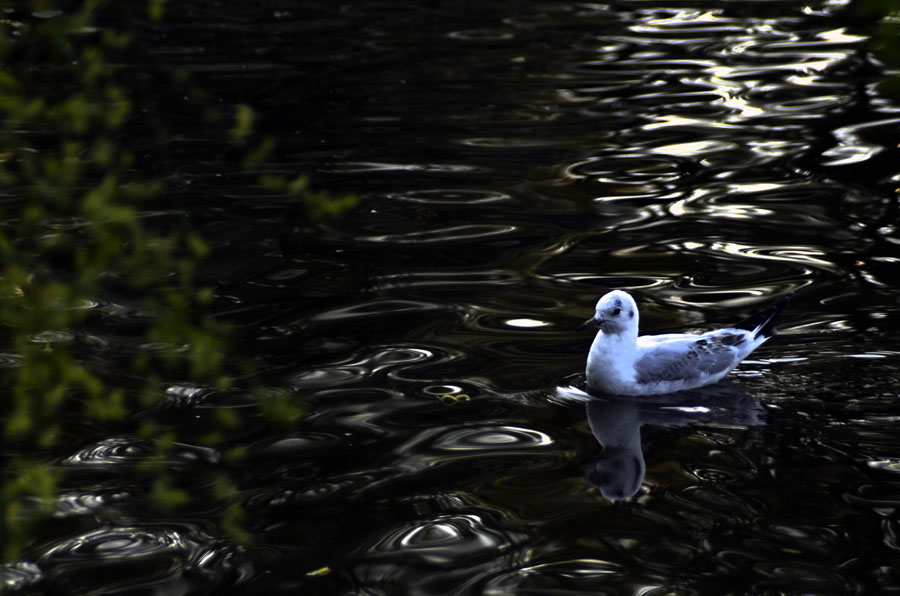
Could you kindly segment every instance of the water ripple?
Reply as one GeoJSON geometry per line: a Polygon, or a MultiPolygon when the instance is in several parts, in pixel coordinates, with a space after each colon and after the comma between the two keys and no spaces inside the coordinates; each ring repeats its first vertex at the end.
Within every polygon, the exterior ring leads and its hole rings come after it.
{"type": "Polygon", "coordinates": [[[27,593],[23,591],[34,586],[40,582],[43,576],[41,569],[37,564],[29,562],[16,562],[0,564],[0,580],[4,590],[11,594],[27,593]]]}
{"type": "Polygon", "coordinates": [[[389,199],[434,205],[445,205],[456,206],[486,204],[491,204],[510,200],[510,195],[501,191],[489,189],[429,189],[425,190],[416,190],[387,194],[389,199]]]}
{"type": "Polygon", "coordinates": [[[573,558],[563,560],[543,563],[537,562],[509,571],[505,571],[490,578],[486,581],[484,594],[491,596],[505,596],[509,594],[532,594],[542,586],[558,586],[560,590],[570,591],[574,589],[587,593],[595,591],[598,583],[608,586],[614,585],[617,579],[624,575],[625,570],[622,564],[600,559],[582,558],[573,558]]]}
{"type": "Polygon", "coordinates": [[[422,231],[420,230],[403,233],[361,236],[357,237],[358,241],[396,244],[457,242],[463,240],[472,240],[488,238],[512,233],[518,231],[518,226],[495,224],[467,224],[452,226],[440,227],[422,231]]]}
{"type": "Polygon", "coordinates": [[[63,460],[63,465],[77,465],[104,466],[120,464],[134,464],[147,457],[153,453],[152,445],[147,442],[131,438],[113,437],[90,446],[63,460]]]}
{"type": "Polygon", "coordinates": [[[418,301],[398,299],[372,299],[374,300],[333,309],[314,315],[310,320],[318,322],[347,322],[354,319],[374,317],[379,317],[387,315],[418,313],[427,313],[452,309],[452,306],[418,301]]]}
{"type": "Polygon", "coordinates": [[[521,283],[521,274],[511,270],[488,270],[480,269],[475,270],[458,272],[449,270],[400,273],[373,277],[373,284],[377,289],[384,290],[393,288],[416,289],[426,289],[432,291],[456,291],[462,288],[473,288],[479,286],[490,288],[504,285],[509,286],[521,283]]]}
{"type": "MultiPolygon", "coordinates": [[[[154,454],[154,447],[150,441],[129,437],[111,437],[89,446],[63,460],[62,465],[67,466],[88,467],[99,470],[114,470],[123,465],[137,465],[154,454]]],[[[220,460],[218,453],[215,449],[185,444],[176,444],[172,452],[168,457],[170,465],[180,464],[184,465],[198,461],[209,463],[216,463],[220,460]]]]}
{"type": "MultiPolygon", "coordinates": [[[[408,476],[428,470],[435,472],[440,469],[444,474],[452,474],[466,466],[474,466],[480,473],[502,468],[507,475],[522,467],[541,468],[558,467],[565,456],[550,435],[534,429],[504,425],[484,425],[444,428],[434,428],[423,431],[393,451],[402,459],[403,476],[408,476]]],[[[498,482],[491,472],[489,482],[498,482]]],[[[477,470],[469,470],[469,475],[477,470]]]]}
{"type": "Polygon", "coordinates": [[[496,450],[506,451],[510,449],[545,447],[553,444],[553,440],[547,434],[530,429],[501,426],[490,428],[473,428],[450,431],[444,434],[437,440],[431,443],[432,448],[440,450],[456,452],[473,451],[488,452],[496,450]]]}
{"type": "Polygon", "coordinates": [[[77,539],[64,542],[53,548],[47,550],[40,559],[43,564],[59,558],[74,561],[83,559],[90,560],[100,557],[107,559],[138,557],[149,555],[171,553],[184,550],[184,544],[180,532],[175,529],[153,529],[133,527],[120,527],[116,528],[104,528],[80,535],[77,539]]]}
{"type": "Polygon", "coordinates": [[[627,156],[620,153],[615,156],[600,156],[568,166],[565,171],[565,176],[573,180],[586,179],[604,184],[653,185],[667,186],[682,178],[687,174],[689,166],[685,163],[680,165],[678,160],[644,155],[627,156]]]}
{"type": "Polygon", "coordinates": [[[16,354],[0,353],[0,368],[16,368],[22,365],[22,357],[16,354]]]}
{"type": "Polygon", "coordinates": [[[113,593],[140,588],[151,592],[157,590],[169,591],[177,585],[203,587],[203,594],[218,585],[230,581],[233,586],[242,581],[241,572],[233,568],[231,561],[234,552],[231,547],[221,546],[216,539],[195,525],[184,524],[167,526],[158,525],[104,527],[66,539],[45,550],[37,560],[37,565],[46,572],[46,582],[65,593],[113,593]]]}
{"type": "Polygon", "coordinates": [[[98,512],[112,503],[126,500],[130,496],[124,492],[109,494],[99,494],[80,492],[60,494],[56,500],[56,505],[54,513],[54,517],[59,518],[64,518],[72,516],[79,516],[91,514],[98,512]]]}
{"type": "Polygon", "coordinates": [[[377,558],[382,556],[401,557],[405,560],[412,558],[423,564],[445,567],[449,566],[456,567],[486,556],[494,556],[508,546],[509,540],[507,535],[488,526],[481,516],[474,514],[443,515],[403,525],[386,533],[366,549],[366,553],[377,558]]]}
{"type": "Polygon", "coordinates": [[[404,164],[371,162],[355,162],[345,161],[333,166],[331,171],[345,173],[399,172],[455,173],[473,173],[479,171],[477,167],[464,164],[437,164],[431,163],[427,164],[411,163],[404,164]]]}

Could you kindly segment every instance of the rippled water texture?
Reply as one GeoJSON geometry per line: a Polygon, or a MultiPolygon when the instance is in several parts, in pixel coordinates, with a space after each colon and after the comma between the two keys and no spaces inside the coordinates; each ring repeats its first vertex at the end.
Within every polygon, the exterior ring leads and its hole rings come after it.
{"type": "MultiPolygon", "coordinates": [[[[277,167],[290,174],[308,172],[318,187],[361,195],[362,208],[341,220],[307,224],[287,198],[269,197],[231,167],[193,121],[174,122],[180,134],[166,147],[176,164],[171,190],[214,247],[208,278],[216,284],[221,317],[238,325],[242,351],[261,365],[272,388],[287,388],[309,401],[309,416],[298,430],[279,434],[248,430],[238,441],[248,456],[235,470],[253,546],[234,547],[217,527],[218,505],[192,508],[193,514],[164,516],[135,508],[131,472],[150,447],[132,436],[74,437],[59,466],[68,472],[57,513],[60,525],[7,571],[14,593],[117,594],[892,594],[900,583],[900,405],[896,332],[900,319],[898,101],[878,90],[886,71],[869,55],[868,28],[850,18],[844,1],[627,1],[604,4],[556,2],[385,2],[315,3],[267,0],[248,4],[168,3],[169,23],[144,35],[153,60],[186,67],[216,98],[255,106],[263,129],[280,134],[277,167]],[[579,388],[590,337],[573,331],[611,287],[629,289],[641,304],[643,333],[728,324],[789,290],[797,293],[778,334],[721,387],[681,397],[623,402],[587,399],[579,388]]],[[[115,353],[136,349],[121,331],[149,313],[105,302],[89,335],[115,353]]],[[[218,407],[243,408],[203,387],[174,386],[164,407],[185,423],[218,407]]],[[[190,487],[193,470],[221,465],[220,454],[182,440],[170,465],[190,487]]],[[[15,355],[0,355],[0,366],[16,366],[15,355]]]]}

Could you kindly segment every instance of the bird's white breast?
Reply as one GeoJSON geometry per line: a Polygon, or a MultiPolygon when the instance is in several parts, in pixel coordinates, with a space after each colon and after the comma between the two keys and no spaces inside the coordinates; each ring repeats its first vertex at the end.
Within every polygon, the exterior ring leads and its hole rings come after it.
{"type": "Polygon", "coordinates": [[[601,331],[596,334],[589,353],[586,371],[587,383],[589,387],[599,389],[608,393],[628,393],[627,388],[635,383],[634,361],[636,346],[634,338],[627,338],[622,334],[607,334],[601,331]]]}

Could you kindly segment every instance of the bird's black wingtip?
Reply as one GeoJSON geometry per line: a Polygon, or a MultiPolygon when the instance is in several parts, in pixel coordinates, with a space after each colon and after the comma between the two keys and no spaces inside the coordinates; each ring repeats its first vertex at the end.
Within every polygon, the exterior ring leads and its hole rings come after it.
{"type": "Polygon", "coordinates": [[[781,311],[787,306],[794,296],[794,292],[788,292],[780,297],[763,310],[734,325],[735,328],[753,331],[758,335],[771,336],[776,333],[774,325],[781,311]]]}

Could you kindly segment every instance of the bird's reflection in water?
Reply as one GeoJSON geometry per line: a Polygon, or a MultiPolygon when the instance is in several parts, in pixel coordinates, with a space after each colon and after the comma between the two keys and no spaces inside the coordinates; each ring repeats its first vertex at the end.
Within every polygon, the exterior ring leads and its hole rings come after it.
{"type": "Polygon", "coordinates": [[[570,387],[559,389],[561,397],[585,402],[588,421],[592,432],[603,448],[601,456],[586,465],[585,478],[599,488],[604,497],[615,500],[628,499],[638,492],[644,479],[646,467],[641,447],[640,428],[646,424],[669,427],[708,424],[730,426],[757,426],[765,423],[765,410],[758,400],[750,396],[739,385],[723,382],[693,390],[638,398],[602,395],[591,395],[570,387]]]}
{"type": "Polygon", "coordinates": [[[588,421],[593,434],[603,448],[602,455],[586,466],[585,478],[599,488],[604,497],[615,500],[628,498],[636,494],[642,483],[646,469],[640,441],[640,427],[643,423],[638,402],[620,401],[608,401],[597,399],[587,403],[588,421]]]}

